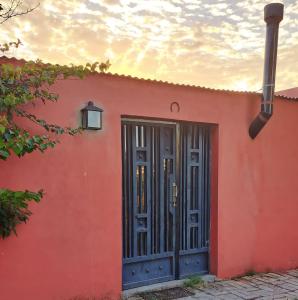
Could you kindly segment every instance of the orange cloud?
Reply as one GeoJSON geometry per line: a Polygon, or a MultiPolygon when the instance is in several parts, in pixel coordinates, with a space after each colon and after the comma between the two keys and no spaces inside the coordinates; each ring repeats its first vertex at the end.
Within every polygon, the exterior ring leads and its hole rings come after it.
{"type": "MultiPolygon", "coordinates": [[[[82,63],[110,59],[112,63],[111,71],[143,77],[221,88],[258,90],[262,84],[262,78],[265,24],[263,20],[263,11],[264,1],[258,0],[229,1],[183,0],[67,0],[61,1],[43,0],[39,8],[29,15],[12,19],[1,26],[0,41],[22,39],[23,47],[12,51],[11,55],[21,58],[32,59],[40,58],[46,61],[56,63],[82,63]]],[[[297,85],[298,55],[298,26],[297,1],[289,0],[286,4],[284,20],[281,24],[277,74],[277,90],[289,88],[297,85]]]]}

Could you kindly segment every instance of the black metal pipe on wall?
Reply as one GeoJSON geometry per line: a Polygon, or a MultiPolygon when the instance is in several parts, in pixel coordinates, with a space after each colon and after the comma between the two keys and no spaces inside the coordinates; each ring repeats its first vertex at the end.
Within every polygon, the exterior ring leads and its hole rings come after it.
{"type": "Polygon", "coordinates": [[[261,111],[251,124],[249,130],[249,134],[252,139],[256,137],[271,117],[273,113],[273,104],[275,85],[276,64],[277,58],[278,37],[279,23],[283,20],[284,5],[280,3],[272,3],[264,6],[264,19],[267,24],[266,29],[266,37],[265,56],[264,67],[263,88],[263,92],[261,102],[261,111]]]}

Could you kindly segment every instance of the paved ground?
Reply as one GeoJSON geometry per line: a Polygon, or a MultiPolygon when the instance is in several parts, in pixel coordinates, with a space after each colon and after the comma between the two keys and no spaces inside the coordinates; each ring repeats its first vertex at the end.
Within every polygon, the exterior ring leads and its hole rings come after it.
{"type": "Polygon", "coordinates": [[[292,270],[285,273],[274,273],[260,274],[252,276],[246,276],[238,279],[230,280],[221,280],[210,283],[205,287],[199,287],[192,290],[196,295],[184,298],[180,298],[181,300],[214,299],[232,300],[237,299],[298,299],[298,269],[296,270],[292,270]]]}

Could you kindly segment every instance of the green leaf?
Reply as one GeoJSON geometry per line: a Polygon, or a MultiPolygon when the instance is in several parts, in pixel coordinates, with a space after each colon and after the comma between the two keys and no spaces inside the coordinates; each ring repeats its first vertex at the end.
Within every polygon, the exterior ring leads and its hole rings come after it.
{"type": "Polygon", "coordinates": [[[4,134],[4,133],[6,129],[6,127],[0,124],[0,133],[3,134],[4,134]]]}
{"type": "Polygon", "coordinates": [[[4,160],[8,158],[10,154],[9,151],[5,150],[1,149],[3,150],[0,150],[0,159],[4,159],[4,160]]]}
{"type": "Polygon", "coordinates": [[[12,148],[15,154],[19,156],[22,152],[23,150],[23,146],[19,143],[17,143],[13,145],[12,148]]]}
{"type": "Polygon", "coordinates": [[[0,235],[3,239],[7,237],[12,233],[17,234],[16,229],[16,225],[27,222],[29,217],[32,213],[28,208],[29,202],[32,201],[39,202],[44,194],[43,190],[39,190],[38,192],[24,191],[14,191],[6,189],[0,189],[0,235]]]}

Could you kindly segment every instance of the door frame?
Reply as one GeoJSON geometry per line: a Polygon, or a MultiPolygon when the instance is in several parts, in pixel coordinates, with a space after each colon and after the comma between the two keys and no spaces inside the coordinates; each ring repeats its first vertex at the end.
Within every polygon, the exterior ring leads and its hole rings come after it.
{"type": "MultiPolygon", "coordinates": [[[[156,124],[175,125],[176,143],[176,163],[175,168],[176,174],[176,178],[180,178],[180,157],[181,135],[181,129],[180,131],[181,124],[186,124],[203,125],[208,126],[210,130],[209,135],[210,140],[209,145],[209,158],[208,162],[209,166],[209,206],[209,233],[208,270],[209,274],[217,275],[218,271],[218,158],[219,128],[218,124],[198,122],[191,120],[179,120],[159,118],[141,117],[123,115],[120,119],[120,131],[123,121],[133,122],[147,124],[156,124]]],[[[179,222],[175,222],[175,233],[176,237],[175,250],[175,280],[181,279],[179,276],[179,262],[180,234],[179,222]]],[[[175,209],[175,219],[179,220],[180,209],[175,209]]],[[[123,243],[123,238],[122,225],[121,227],[121,250],[123,243]]],[[[176,183],[180,192],[180,180],[176,180],[176,183]]],[[[123,280],[123,261],[122,263],[122,282],[123,280]]],[[[180,194],[177,201],[180,202],[180,194]]],[[[121,197],[121,206],[123,202],[121,197]]],[[[123,259],[123,253],[121,259],[123,259]]]]}

